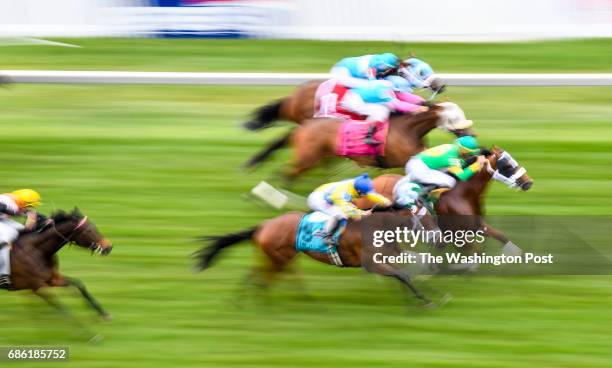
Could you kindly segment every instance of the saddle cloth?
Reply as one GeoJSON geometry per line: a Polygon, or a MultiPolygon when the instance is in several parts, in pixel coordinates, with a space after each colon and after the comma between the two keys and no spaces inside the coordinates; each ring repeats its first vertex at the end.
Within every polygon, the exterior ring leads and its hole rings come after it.
{"type": "Polygon", "coordinates": [[[384,156],[386,139],[388,130],[388,122],[377,122],[377,130],[373,137],[375,141],[383,142],[375,146],[363,143],[367,136],[368,130],[372,123],[363,121],[353,120],[346,120],[341,124],[337,134],[337,155],[346,157],[363,156],[384,156]]]}
{"type": "Polygon", "coordinates": [[[315,105],[314,118],[328,118],[349,119],[362,120],[365,118],[360,115],[347,110],[341,107],[339,103],[343,98],[349,89],[343,86],[334,79],[330,79],[321,83],[315,94],[315,105]]]}
{"type": "Polygon", "coordinates": [[[321,235],[329,216],[321,212],[313,212],[303,216],[298,227],[295,245],[297,251],[310,251],[324,253],[328,253],[329,247],[324,238],[321,235]]]}

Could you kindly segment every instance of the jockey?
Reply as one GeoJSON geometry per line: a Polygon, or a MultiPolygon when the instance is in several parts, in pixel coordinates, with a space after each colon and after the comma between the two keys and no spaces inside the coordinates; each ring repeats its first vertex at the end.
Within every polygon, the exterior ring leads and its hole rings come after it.
{"type": "Polygon", "coordinates": [[[467,180],[482,168],[486,160],[485,156],[478,156],[474,162],[466,166],[466,159],[479,155],[480,151],[479,145],[475,138],[471,136],[463,136],[455,140],[453,144],[445,144],[430,148],[418,154],[409,160],[406,166],[406,173],[411,180],[422,185],[429,186],[430,191],[432,185],[435,187],[453,188],[456,183],[456,179],[463,181],[467,180]]]}
{"type": "Polygon", "coordinates": [[[327,214],[329,218],[323,230],[323,235],[326,239],[329,245],[335,245],[344,229],[349,218],[359,220],[361,217],[369,215],[372,211],[363,211],[356,207],[351,201],[356,198],[362,197],[366,197],[373,202],[383,207],[388,207],[392,205],[391,201],[374,191],[372,181],[366,172],[356,178],[325,184],[314,190],[308,197],[308,204],[311,209],[315,211],[319,211],[327,214]]]}
{"type": "MultiPolygon", "coordinates": [[[[36,191],[29,189],[22,189],[0,195],[0,253],[5,246],[9,245],[15,241],[19,235],[20,231],[25,229],[30,230],[35,226],[38,214],[33,209],[40,205],[41,197],[36,191]],[[25,226],[13,220],[9,217],[26,215],[26,221],[25,226]]],[[[6,278],[10,271],[10,266],[5,265],[4,269],[0,269],[0,283],[2,283],[2,278],[6,278]]]]}
{"type": "Polygon", "coordinates": [[[408,92],[412,90],[404,78],[396,76],[390,76],[383,80],[372,82],[367,86],[348,89],[338,104],[340,108],[358,115],[365,116],[367,121],[371,123],[365,141],[366,144],[373,145],[381,144],[381,142],[375,141],[373,137],[377,130],[377,125],[388,122],[391,111],[396,111],[404,113],[419,113],[429,110],[426,106],[421,105],[425,100],[408,92]]]}
{"type": "Polygon", "coordinates": [[[405,176],[397,182],[393,189],[394,206],[401,208],[406,208],[411,209],[412,213],[416,213],[418,209],[418,202],[423,190],[421,186],[417,183],[411,181],[409,177],[405,176]]]}
{"type": "Polygon", "coordinates": [[[438,78],[429,64],[419,59],[413,57],[403,61],[398,71],[398,75],[406,79],[410,84],[412,88],[428,88],[439,93],[443,92],[445,88],[444,82],[438,78]]]}
{"type": "Polygon", "coordinates": [[[350,88],[366,86],[369,81],[375,80],[380,77],[384,77],[392,71],[398,68],[400,64],[400,59],[395,55],[391,53],[384,53],[382,54],[366,55],[358,57],[353,57],[345,58],[341,60],[333,66],[330,72],[333,78],[337,79],[342,85],[350,88]]]}

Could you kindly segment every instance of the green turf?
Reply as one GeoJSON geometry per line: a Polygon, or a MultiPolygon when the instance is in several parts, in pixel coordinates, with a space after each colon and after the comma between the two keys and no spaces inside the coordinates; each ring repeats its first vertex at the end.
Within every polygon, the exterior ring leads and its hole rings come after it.
{"type": "Polygon", "coordinates": [[[163,71],[262,71],[325,72],[337,61],[343,57],[371,53],[391,51],[403,56],[412,51],[429,62],[438,72],[603,72],[612,70],[612,39],[487,44],[437,43],[334,42],[282,40],[188,40],[150,39],[145,41],[137,39],[60,39],[59,41],[79,45],[83,48],[71,48],[48,46],[10,46],[1,48],[0,69],[53,69],[163,71]]]}
{"type": "MultiPolygon", "coordinates": [[[[342,270],[301,259],[297,268],[301,273],[276,285],[267,304],[254,295],[239,299],[236,290],[258,256],[248,244],[231,248],[212,270],[194,275],[189,254],[200,246],[191,240],[198,235],[223,233],[247,227],[276,214],[241,197],[259,180],[273,178],[288,155],[286,151],[261,170],[245,174],[238,167],[263,144],[287,130],[282,127],[255,134],[242,131],[238,125],[251,109],[287,93],[290,87],[50,86],[28,85],[0,91],[3,191],[26,186],[42,191],[45,211],[78,205],[117,246],[108,258],[93,257],[75,246],[61,251],[63,272],[81,278],[116,319],[110,323],[99,322],[70,291],[55,291],[79,318],[106,337],[99,345],[86,344],[76,329],[26,292],[0,294],[0,346],[31,345],[70,345],[72,362],[64,367],[274,367],[336,367],[342,365],[353,367],[608,367],[612,358],[609,341],[612,280],[609,276],[584,276],[436,278],[424,284],[454,293],[455,299],[441,310],[428,311],[417,308],[413,299],[405,297],[396,283],[354,270],[342,270]],[[300,276],[313,299],[306,299],[296,285],[300,276]]],[[[490,214],[533,215],[611,215],[612,115],[611,88],[452,88],[447,95],[465,109],[485,144],[497,144],[511,152],[536,181],[530,192],[516,193],[495,182],[487,196],[487,209],[490,214]]],[[[82,45],[83,49],[24,46],[2,48],[1,69],[60,69],[325,71],[340,56],[389,49],[386,44],[277,41],[107,40],[64,40],[82,45]]],[[[495,72],[500,71],[610,71],[610,40],[491,45],[416,44],[414,49],[441,71],[495,72]]],[[[330,176],[319,168],[296,187],[302,195],[330,176]]],[[[447,134],[432,133],[432,144],[449,140],[447,134]]],[[[15,367],[59,366],[16,363],[15,367]]],[[[393,50],[404,51],[404,46],[391,44],[393,50]]]]}
{"type": "MultiPolygon", "coordinates": [[[[237,123],[255,106],[288,92],[290,88],[57,86],[19,86],[3,93],[0,99],[3,157],[3,188],[34,187],[44,193],[44,211],[78,205],[117,246],[108,258],[91,257],[87,252],[74,247],[61,251],[62,266],[66,274],[80,277],[116,318],[112,323],[99,323],[72,293],[56,291],[80,319],[106,337],[100,345],[90,346],[60,317],[25,292],[0,295],[0,346],[29,345],[70,345],[73,360],[66,367],[246,366],[250,367],[321,366],[515,367],[519,365],[546,367],[605,367],[610,365],[609,332],[612,328],[609,312],[612,290],[609,277],[514,277],[437,278],[427,284],[454,293],[455,299],[441,310],[421,311],[394,283],[354,270],[341,270],[302,259],[298,265],[313,300],[304,299],[291,280],[279,283],[267,305],[256,297],[237,299],[236,289],[257,257],[247,244],[229,250],[217,266],[203,274],[193,274],[189,254],[199,246],[190,240],[197,235],[222,233],[247,227],[275,214],[241,198],[250,187],[280,169],[285,153],[256,173],[243,173],[238,166],[263,144],[287,128],[279,128],[256,134],[240,131],[237,123]]],[[[462,105],[475,122],[482,141],[508,149],[529,171],[536,183],[529,193],[517,193],[494,183],[488,197],[488,212],[495,214],[612,215],[610,188],[611,89],[600,88],[553,88],[547,89],[453,88],[449,96],[462,105]]],[[[297,187],[301,193],[322,180],[321,170],[297,187]]],[[[435,132],[432,143],[448,140],[448,136],[435,132]]],[[[25,367],[37,365],[20,363],[13,366],[25,367]]]]}

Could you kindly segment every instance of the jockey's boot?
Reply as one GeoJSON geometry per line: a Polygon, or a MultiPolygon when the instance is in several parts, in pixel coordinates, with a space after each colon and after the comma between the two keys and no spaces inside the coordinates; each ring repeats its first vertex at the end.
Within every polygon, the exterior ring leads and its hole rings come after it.
{"type": "Polygon", "coordinates": [[[376,123],[372,123],[368,129],[367,135],[364,141],[364,143],[368,145],[375,146],[382,144],[382,142],[378,141],[373,138],[377,130],[376,123]]]}
{"type": "Polygon", "coordinates": [[[427,210],[430,214],[434,215],[435,213],[433,204],[429,197],[430,192],[435,189],[439,188],[437,185],[433,184],[429,184],[427,185],[422,185],[421,188],[421,192],[419,196],[419,201],[427,210]]]}
{"type": "MultiPolygon", "coordinates": [[[[5,259],[11,256],[5,251],[4,254],[0,254],[0,289],[13,290],[13,289],[9,274],[10,270],[8,267],[8,259],[5,259]]],[[[0,243],[0,251],[9,245],[6,243],[0,243]]]]}
{"type": "Polygon", "coordinates": [[[325,240],[328,246],[335,248],[338,244],[340,238],[345,228],[346,228],[347,220],[343,219],[338,219],[340,220],[336,220],[334,226],[330,228],[330,229],[325,235],[325,240]]]}

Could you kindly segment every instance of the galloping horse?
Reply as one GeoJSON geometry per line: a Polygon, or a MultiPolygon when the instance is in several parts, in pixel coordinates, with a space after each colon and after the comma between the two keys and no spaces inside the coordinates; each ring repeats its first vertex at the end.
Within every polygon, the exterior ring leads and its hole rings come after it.
{"type": "MultiPolygon", "coordinates": [[[[471,129],[453,130],[452,121],[447,116],[448,111],[456,111],[457,106],[450,103],[444,106],[434,104],[428,111],[413,115],[398,115],[391,117],[383,157],[361,156],[349,157],[354,161],[361,165],[385,167],[403,167],[411,157],[425,148],[424,136],[437,126],[441,126],[459,136],[472,134],[471,129]]],[[[253,157],[246,163],[244,167],[253,167],[266,159],[275,151],[290,143],[294,150],[294,154],[290,171],[286,173],[287,179],[292,180],[315,165],[324,158],[334,156],[338,149],[338,130],[343,122],[339,119],[329,118],[314,118],[306,121],[253,157]]]]}
{"type": "MultiPolygon", "coordinates": [[[[197,269],[201,271],[210,267],[212,262],[223,249],[240,242],[250,240],[265,253],[268,263],[262,268],[254,270],[252,277],[260,276],[264,286],[269,286],[276,276],[285,269],[288,264],[299,253],[296,249],[296,237],[299,224],[304,214],[299,212],[290,212],[264,222],[245,231],[218,236],[204,237],[205,240],[211,241],[210,245],[199,250],[193,256],[198,259],[197,269]]],[[[405,270],[397,268],[390,264],[371,262],[373,254],[384,249],[386,255],[397,256],[402,252],[400,248],[396,246],[376,248],[368,241],[363,241],[364,228],[371,229],[379,223],[387,223],[408,224],[410,211],[404,213],[386,212],[375,212],[359,221],[349,220],[348,224],[339,241],[337,250],[344,267],[362,267],[368,271],[397,279],[427,305],[434,305],[431,301],[417,290],[405,270]]],[[[333,265],[327,254],[307,251],[306,254],[317,261],[328,264],[333,265]]]]}
{"type": "MultiPolygon", "coordinates": [[[[504,245],[512,243],[503,233],[487,224],[483,219],[484,211],[482,200],[485,191],[490,181],[494,177],[510,187],[526,191],[531,188],[533,181],[527,174],[526,170],[515,161],[510,154],[495,145],[486,155],[487,161],[485,167],[466,181],[460,181],[450,190],[441,193],[435,204],[435,210],[439,219],[444,219],[439,224],[442,229],[447,228],[468,227],[475,230],[482,229],[486,235],[496,239],[504,245]]],[[[402,176],[393,174],[386,174],[373,179],[375,190],[393,201],[393,189],[402,176]]]]}
{"type": "Polygon", "coordinates": [[[11,278],[14,290],[30,289],[37,295],[61,312],[68,314],[67,310],[50,294],[45,291],[45,287],[64,287],[73,286],[77,288],[88,303],[103,318],[109,320],[110,316],[87,290],[84,284],[78,279],[70,278],[60,274],[57,253],[65,244],[74,244],[105,256],[112,251],[112,243],[102,236],[91,222],[76,209],[69,213],[59,211],[38,231],[24,234],[19,237],[13,246],[10,254],[11,278]]]}
{"type": "MultiPolygon", "coordinates": [[[[263,106],[254,111],[253,116],[251,120],[242,124],[246,129],[254,131],[266,128],[272,126],[276,120],[287,120],[299,124],[313,117],[315,109],[316,99],[316,92],[324,80],[313,80],[300,85],[290,96],[278,100],[263,106]]],[[[399,72],[405,71],[407,79],[412,81],[413,85],[420,87],[429,89],[435,92],[444,90],[445,84],[441,79],[436,77],[431,68],[412,71],[410,64],[402,63],[402,67],[399,72]],[[423,70],[427,70],[427,75],[421,74],[423,70]]]]}

